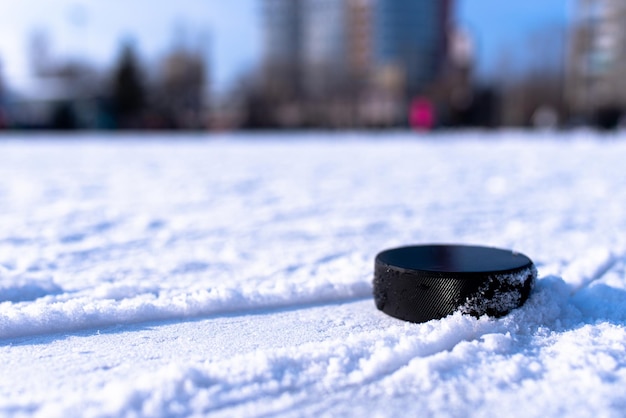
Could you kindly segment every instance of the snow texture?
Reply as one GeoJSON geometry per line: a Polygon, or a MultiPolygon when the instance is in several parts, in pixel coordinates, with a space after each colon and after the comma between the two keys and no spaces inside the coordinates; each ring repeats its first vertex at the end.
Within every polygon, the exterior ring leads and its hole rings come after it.
{"type": "Polygon", "coordinates": [[[480,286],[477,292],[469,297],[458,310],[464,313],[471,314],[479,316],[485,314],[496,316],[501,316],[518,307],[525,302],[529,293],[532,289],[536,281],[537,273],[536,269],[533,265],[518,272],[505,274],[495,274],[488,278],[486,282],[480,286]]]}
{"type": "Polygon", "coordinates": [[[420,135],[405,133],[355,134],[277,134],[238,136],[185,136],[1,137],[0,144],[0,415],[48,417],[85,416],[338,416],[621,417],[626,407],[626,135],[603,136],[584,131],[559,134],[507,131],[495,133],[467,132],[420,135]],[[405,323],[377,311],[371,294],[374,257],[382,249],[425,243],[477,244],[517,250],[531,257],[539,271],[535,286],[526,304],[500,319],[457,314],[420,324],[405,323]]]}

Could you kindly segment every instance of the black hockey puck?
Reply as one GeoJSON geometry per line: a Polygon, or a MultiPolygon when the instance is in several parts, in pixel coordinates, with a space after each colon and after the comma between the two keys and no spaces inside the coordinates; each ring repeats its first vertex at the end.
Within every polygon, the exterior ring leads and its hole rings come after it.
{"type": "Polygon", "coordinates": [[[527,256],[513,251],[489,247],[458,245],[417,245],[386,250],[376,255],[373,285],[374,298],[377,308],[389,315],[403,320],[420,323],[445,317],[457,311],[479,317],[485,314],[490,316],[499,317],[522,305],[528,298],[537,275],[534,264],[527,256]]]}

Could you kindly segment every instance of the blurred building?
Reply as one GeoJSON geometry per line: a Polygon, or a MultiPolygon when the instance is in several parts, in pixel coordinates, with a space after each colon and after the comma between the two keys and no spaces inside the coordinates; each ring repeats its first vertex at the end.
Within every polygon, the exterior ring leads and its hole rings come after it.
{"type": "Polygon", "coordinates": [[[12,91],[5,110],[5,122],[10,128],[21,129],[75,129],[100,126],[100,102],[105,81],[97,69],[81,58],[61,58],[53,53],[48,35],[45,31],[36,31],[31,34],[27,51],[32,73],[18,90],[12,91]]]}
{"type": "Polygon", "coordinates": [[[347,2],[346,33],[348,49],[347,52],[347,59],[351,77],[363,80],[369,72],[373,54],[373,20],[372,15],[371,0],[352,0],[347,2]]]}
{"type": "Polygon", "coordinates": [[[201,51],[196,51],[184,48],[180,48],[170,51],[161,62],[157,85],[153,89],[152,108],[152,115],[153,123],[157,126],[166,126],[171,128],[200,129],[205,124],[206,102],[205,94],[206,86],[206,64],[201,51]],[[165,118],[169,119],[160,121],[154,119],[165,118]]]}
{"type": "Polygon", "coordinates": [[[265,82],[271,93],[283,96],[296,96],[300,93],[302,77],[301,71],[302,59],[302,28],[303,0],[264,0],[263,6],[264,34],[264,63],[265,82]]]}
{"type": "Polygon", "coordinates": [[[6,119],[10,127],[20,129],[55,129],[70,130],[84,128],[98,128],[103,127],[102,115],[100,106],[104,81],[99,72],[87,64],[78,62],[58,62],[37,73],[26,88],[21,89],[11,100],[6,119]]]}
{"type": "Polygon", "coordinates": [[[423,88],[434,81],[442,69],[446,57],[447,35],[449,26],[451,0],[426,0],[414,1],[392,0],[372,0],[373,36],[374,54],[372,63],[375,70],[392,68],[398,75],[403,86],[403,90],[410,96],[421,93],[423,88]]]}
{"type": "Polygon", "coordinates": [[[346,2],[334,0],[304,0],[302,12],[301,44],[302,50],[302,73],[304,77],[307,95],[313,97],[325,96],[332,93],[334,89],[340,88],[347,75],[349,63],[347,56],[349,51],[347,25],[348,18],[347,14],[349,10],[346,2]]]}
{"type": "Polygon", "coordinates": [[[588,120],[612,113],[616,117],[626,106],[626,80],[623,75],[626,68],[626,39],[623,28],[626,23],[626,3],[622,0],[577,0],[575,20],[570,42],[570,49],[567,67],[566,96],[572,114],[588,120]]]}
{"type": "Polygon", "coordinates": [[[309,120],[316,125],[322,120],[331,120],[331,125],[346,126],[371,122],[376,125],[396,124],[405,116],[406,106],[412,97],[425,91],[442,75],[447,54],[447,35],[450,24],[452,0],[264,0],[264,31],[265,35],[264,76],[265,94],[282,103],[277,104],[278,120],[309,120]]]}

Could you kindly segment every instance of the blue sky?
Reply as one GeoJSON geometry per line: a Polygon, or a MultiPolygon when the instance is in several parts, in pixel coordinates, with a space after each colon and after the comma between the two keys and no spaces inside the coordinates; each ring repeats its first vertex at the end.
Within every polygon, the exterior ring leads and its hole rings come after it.
{"type": "Polygon", "coordinates": [[[534,33],[548,31],[556,36],[564,36],[568,24],[571,20],[572,0],[559,1],[549,0],[463,0],[458,2],[457,9],[457,21],[470,32],[475,40],[476,47],[477,71],[483,75],[491,75],[498,70],[498,62],[504,53],[518,58],[515,64],[522,63],[526,59],[534,46],[530,41],[534,33]]]}
{"type": "MultiPolygon", "coordinates": [[[[206,46],[206,52],[211,58],[212,81],[216,89],[225,90],[235,77],[258,61],[261,54],[259,0],[131,0],[18,0],[0,0],[0,56],[4,77],[11,83],[18,86],[28,78],[28,61],[25,51],[27,47],[29,34],[35,28],[47,30],[54,54],[61,57],[81,57],[101,66],[111,65],[119,49],[120,41],[129,38],[134,40],[148,65],[157,60],[173,42],[176,27],[184,27],[190,43],[196,42],[201,34],[212,41],[206,46]]],[[[568,7],[571,1],[535,0],[460,0],[457,4],[457,20],[473,36],[476,47],[478,73],[491,76],[502,53],[505,49],[522,58],[529,47],[527,39],[531,32],[550,26],[565,26],[568,20],[568,7]]]]}

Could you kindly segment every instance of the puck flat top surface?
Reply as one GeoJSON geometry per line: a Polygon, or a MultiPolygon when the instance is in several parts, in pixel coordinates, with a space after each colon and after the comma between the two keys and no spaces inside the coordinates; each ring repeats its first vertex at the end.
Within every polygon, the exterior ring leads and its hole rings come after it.
{"type": "Polygon", "coordinates": [[[496,248],[464,245],[420,245],[392,249],[381,252],[377,257],[377,261],[396,268],[428,272],[454,274],[499,273],[517,270],[528,266],[532,263],[530,259],[522,254],[511,251],[496,248]]]}

